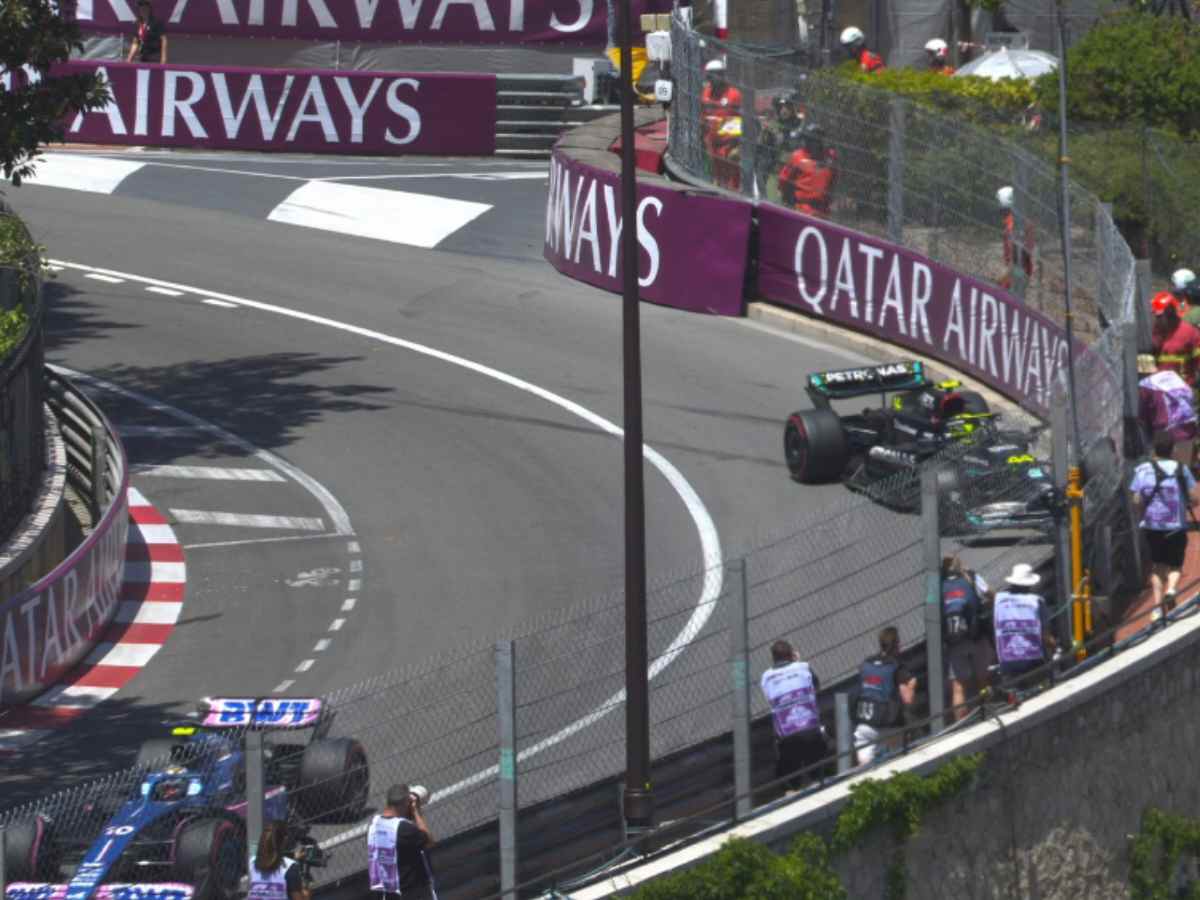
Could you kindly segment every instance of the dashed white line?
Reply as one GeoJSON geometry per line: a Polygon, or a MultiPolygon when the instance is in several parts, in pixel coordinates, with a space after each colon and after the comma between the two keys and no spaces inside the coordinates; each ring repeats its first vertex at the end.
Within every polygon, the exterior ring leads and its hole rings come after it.
{"type": "Polygon", "coordinates": [[[349,553],[353,554],[357,554],[361,552],[359,543],[356,541],[350,541],[347,545],[347,549],[349,553]]]}
{"type": "Polygon", "coordinates": [[[145,291],[166,296],[176,298],[184,296],[184,292],[172,289],[152,285],[145,287],[145,291]]]}
{"type": "Polygon", "coordinates": [[[285,478],[274,470],[261,468],[242,468],[143,464],[132,467],[134,474],[145,477],[239,481],[286,482],[285,478]]]}
{"type": "Polygon", "coordinates": [[[295,672],[302,673],[311,669],[315,661],[312,659],[306,659],[297,665],[295,672]]]}
{"type": "Polygon", "coordinates": [[[235,513],[215,511],[170,508],[169,513],[178,522],[192,524],[204,524],[236,527],[290,529],[313,531],[322,531],[325,527],[324,520],[317,518],[235,513]]]}
{"type": "Polygon", "coordinates": [[[349,579],[347,585],[347,590],[351,592],[356,592],[361,590],[361,579],[349,579]]]}
{"type": "Polygon", "coordinates": [[[328,630],[332,632],[339,631],[344,625],[346,620],[343,618],[337,618],[332,621],[328,630]]]}
{"type": "Polygon", "coordinates": [[[237,308],[238,304],[233,303],[213,298],[203,298],[202,301],[205,304],[222,308],[237,308]]]}
{"type": "Polygon", "coordinates": [[[288,690],[296,681],[289,679],[283,681],[273,689],[273,693],[280,693],[288,690]]]}
{"type": "Polygon", "coordinates": [[[351,560],[349,564],[349,571],[361,573],[363,568],[363,564],[362,560],[355,559],[357,560],[351,560]]]}
{"type": "Polygon", "coordinates": [[[84,277],[94,280],[106,283],[115,284],[120,284],[124,283],[125,279],[119,278],[97,273],[87,273],[84,277]]]}
{"type": "Polygon", "coordinates": [[[344,535],[333,532],[328,533],[281,536],[275,536],[264,538],[221,541],[196,543],[183,545],[185,550],[212,548],[222,548],[260,544],[286,543],[290,542],[319,540],[344,537],[344,535]]]}
{"type": "Polygon", "coordinates": [[[323,638],[316,642],[313,649],[313,653],[320,653],[325,651],[331,644],[331,640],[323,638]]]}
{"type": "Polygon", "coordinates": [[[351,597],[344,601],[341,607],[341,612],[351,612],[355,607],[357,598],[351,597]]]}

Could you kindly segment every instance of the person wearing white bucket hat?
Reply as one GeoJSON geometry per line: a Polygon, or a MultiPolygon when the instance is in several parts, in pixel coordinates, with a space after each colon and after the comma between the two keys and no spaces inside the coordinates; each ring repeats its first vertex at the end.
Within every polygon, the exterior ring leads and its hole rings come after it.
{"type": "Polygon", "coordinates": [[[997,656],[1002,677],[1011,677],[1023,674],[1042,665],[1056,644],[1050,632],[1048,609],[1044,599],[1035,589],[1041,584],[1041,578],[1031,564],[1020,563],[1015,565],[1005,580],[1009,588],[996,594],[993,616],[997,656]]]}

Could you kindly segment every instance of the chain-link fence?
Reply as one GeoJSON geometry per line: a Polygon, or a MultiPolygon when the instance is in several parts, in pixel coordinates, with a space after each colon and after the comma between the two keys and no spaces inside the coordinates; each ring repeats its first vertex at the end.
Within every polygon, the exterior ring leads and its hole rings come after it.
{"type": "MultiPolygon", "coordinates": [[[[41,275],[35,255],[20,253],[20,258],[7,262],[0,255],[0,536],[7,537],[26,513],[39,487],[46,460],[42,378],[43,362],[41,275]]],[[[29,245],[31,239],[22,221],[0,199],[0,252],[29,245]]]]}

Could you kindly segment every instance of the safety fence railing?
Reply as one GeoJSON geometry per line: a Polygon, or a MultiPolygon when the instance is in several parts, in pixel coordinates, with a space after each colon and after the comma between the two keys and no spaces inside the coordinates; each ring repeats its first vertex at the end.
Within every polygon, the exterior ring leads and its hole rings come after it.
{"type": "Polygon", "coordinates": [[[20,258],[7,260],[0,256],[0,541],[5,540],[27,512],[38,489],[46,457],[42,381],[43,355],[41,287],[41,271],[35,257],[23,249],[32,241],[24,224],[0,199],[0,252],[16,253],[20,258]]]}

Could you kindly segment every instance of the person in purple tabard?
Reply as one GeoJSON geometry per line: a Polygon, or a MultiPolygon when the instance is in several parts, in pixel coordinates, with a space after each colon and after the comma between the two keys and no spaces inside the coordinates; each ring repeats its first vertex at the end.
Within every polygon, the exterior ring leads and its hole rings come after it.
{"type": "Polygon", "coordinates": [[[1135,508],[1141,513],[1140,527],[1148,541],[1152,565],[1151,584],[1155,607],[1153,616],[1157,618],[1174,607],[1188,540],[1187,519],[1188,509],[1196,503],[1196,482],[1189,468],[1173,458],[1175,442],[1171,432],[1160,429],[1152,437],[1152,459],[1138,464],[1129,487],[1135,508]]]}
{"type": "Polygon", "coordinates": [[[824,759],[828,748],[821,724],[817,700],[820,682],[807,663],[801,662],[797,652],[787,640],[778,640],[771,646],[772,666],[761,677],[761,689],[771,708],[777,744],[776,778],[786,780],[788,792],[796,791],[815,778],[812,768],[824,759]]]}
{"type": "Polygon", "coordinates": [[[1014,566],[1006,580],[1007,588],[996,594],[993,609],[996,651],[1002,677],[1014,677],[1030,671],[1042,665],[1055,648],[1055,639],[1050,632],[1048,609],[1044,598],[1037,591],[1041,578],[1030,564],[1021,563],[1014,566]]]}
{"type": "Polygon", "coordinates": [[[382,898],[401,896],[407,900],[437,900],[432,872],[426,852],[435,842],[422,812],[424,790],[399,784],[388,788],[385,809],[373,818],[368,828],[369,886],[372,896],[382,898]]]}

